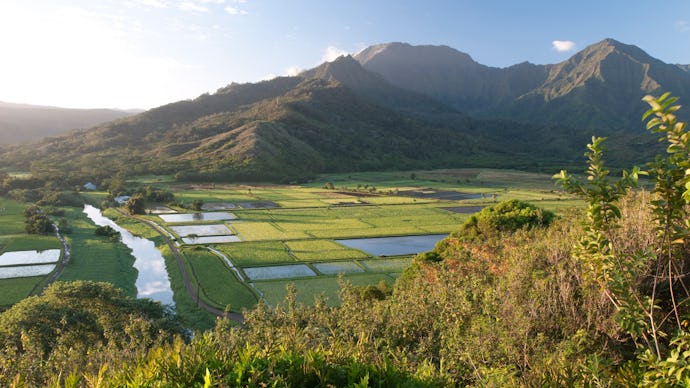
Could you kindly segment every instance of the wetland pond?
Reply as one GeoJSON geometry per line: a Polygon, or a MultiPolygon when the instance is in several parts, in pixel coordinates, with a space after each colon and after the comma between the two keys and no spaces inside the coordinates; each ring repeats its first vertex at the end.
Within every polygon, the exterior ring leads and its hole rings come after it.
{"type": "Polygon", "coordinates": [[[432,250],[437,242],[446,237],[446,234],[439,234],[435,235],[422,235],[394,237],[368,238],[334,240],[337,242],[348,247],[358,249],[374,256],[389,256],[410,255],[432,250]]]}
{"type": "Polygon", "coordinates": [[[97,226],[109,226],[120,233],[122,242],[132,250],[132,254],[135,259],[133,266],[137,269],[138,273],[136,282],[137,294],[137,298],[148,298],[159,302],[164,305],[174,306],[173,295],[164,259],[161,253],[150,240],[132,235],[129,231],[121,227],[111,220],[102,215],[101,210],[89,205],[85,205],[84,212],[97,226]]]}

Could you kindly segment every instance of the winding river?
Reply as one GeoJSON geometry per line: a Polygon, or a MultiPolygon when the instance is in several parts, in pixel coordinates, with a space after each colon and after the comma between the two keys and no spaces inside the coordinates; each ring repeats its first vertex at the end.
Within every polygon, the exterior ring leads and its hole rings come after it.
{"type": "Polygon", "coordinates": [[[101,226],[107,225],[120,232],[122,242],[132,250],[132,254],[135,258],[134,267],[138,270],[138,274],[136,282],[137,294],[137,298],[148,298],[159,302],[164,305],[174,307],[173,294],[163,256],[152,241],[144,238],[134,236],[131,233],[103,215],[99,209],[89,205],[85,205],[84,212],[96,225],[101,226]]]}

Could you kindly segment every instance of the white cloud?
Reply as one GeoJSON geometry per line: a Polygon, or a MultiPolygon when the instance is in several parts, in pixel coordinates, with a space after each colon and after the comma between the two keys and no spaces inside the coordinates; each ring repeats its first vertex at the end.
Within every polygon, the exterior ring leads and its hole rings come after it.
{"type": "Polygon", "coordinates": [[[288,76],[296,76],[302,72],[303,70],[302,68],[295,66],[293,66],[286,69],[285,74],[288,76]]]}
{"type": "Polygon", "coordinates": [[[228,6],[224,8],[227,14],[234,16],[241,15],[246,15],[247,13],[246,11],[242,10],[239,9],[235,7],[228,6]]]}
{"type": "Polygon", "coordinates": [[[566,52],[571,51],[575,48],[576,44],[572,41],[568,41],[554,40],[552,44],[553,49],[559,52],[566,52]]]}
{"type": "Polygon", "coordinates": [[[322,61],[326,61],[330,62],[336,59],[341,56],[350,54],[347,51],[334,46],[328,46],[325,51],[322,57],[322,61]]]}
{"type": "Polygon", "coordinates": [[[167,8],[167,4],[163,1],[159,0],[134,0],[135,3],[143,6],[159,8],[167,8]]]}
{"type": "Polygon", "coordinates": [[[675,23],[676,29],[680,32],[686,32],[690,31],[690,22],[689,22],[686,20],[680,20],[676,22],[675,23]]]}
{"type": "Polygon", "coordinates": [[[198,12],[203,13],[207,13],[210,11],[207,7],[194,3],[190,1],[184,1],[180,3],[179,3],[177,7],[181,10],[186,11],[198,12]]]}

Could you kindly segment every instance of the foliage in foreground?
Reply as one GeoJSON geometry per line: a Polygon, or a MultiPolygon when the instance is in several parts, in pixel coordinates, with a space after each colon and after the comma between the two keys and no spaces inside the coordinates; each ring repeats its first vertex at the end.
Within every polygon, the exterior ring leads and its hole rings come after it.
{"type": "Polygon", "coordinates": [[[33,296],[25,299],[0,315],[0,386],[8,386],[14,376],[20,375],[27,384],[40,386],[59,375],[76,369],[86,371],[99,366],[101,360],[108,359],[111,354],[117,354],[117,359],[126,359],[142,354],[154,345],[173,340],[174,336],[183,334],[183,330],[172,313],[164,310],[160,304],[147,300],[130,298],[108,283],[78,281],[74,282],[57,282],[48,287],[41,296],[33,296]]]}

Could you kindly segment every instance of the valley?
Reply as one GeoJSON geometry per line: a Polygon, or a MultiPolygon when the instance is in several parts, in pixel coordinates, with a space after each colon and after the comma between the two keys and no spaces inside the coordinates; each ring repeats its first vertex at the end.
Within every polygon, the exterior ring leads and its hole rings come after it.
{"type": "MultiPolygon", "coordinates": [[[[297,302],[310,306],[318,295],[325,296],[327,305],[338,305],[341,280],[356,286],[377,286],[389,290],[417,253],[431,250],[436,241],[453,232],[471,215],[487,205],[510,199],[528,200],[551,210],[580,206],[580,202],[556,189],[549,175],[508,170],[472,169],[406,172],[372,172],[322,175],[312,182],[300,185],[238,185],[214,183],[180,183],[167,176],[140,177],[127,183],[133,186],[149,185],[174,193],[175,204],[150,203],[145,214],[132,217],[117,208],[106,209],[103,214],[135,235],[151,240],[162,252],[174,295],[175,310],[188,324],[200,329],[212,326],[213,315],[198,306],[200,302],[221,312],[227,308],[234,312],[253,308],[260,300],[272,307],[282,302],[289,287],[295,286],[297,302]],[[192,211],[188,205],[196,201],[203,204],[200,211],[192,211]],[[176,256],[179,252],[184,267],[177,266],[176,256]]],[[[132,268],[134,259],[122,243],[93,235],[95,226],[79,207],[68,207],[63,210],[73,232],[66,235],[72,249],[72,258],[59,280],[92,280],[113,282],[133,296],[142,295],[141,286],[134,287],[136,276],[149,276],[132,268]]],[[[8,225],[0,239],[4,243],[0,252],[18,250],[18,246],[34,249],[59,246],[48,236],[37,238],[22,233],[23,222],[19,218],[12,229],[8,225]]],[[[0,287],[14,291],[4,294],[3,304],[8,305],[38,291],[46,276],[0,280],[0,287]]],[[[89,203],[100,204],[107,196],[106,191],[82,191],[89,203]]],[[[22,204],[4,199],[5,208],[14,213],[21,212],[22,204]]]]}

